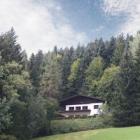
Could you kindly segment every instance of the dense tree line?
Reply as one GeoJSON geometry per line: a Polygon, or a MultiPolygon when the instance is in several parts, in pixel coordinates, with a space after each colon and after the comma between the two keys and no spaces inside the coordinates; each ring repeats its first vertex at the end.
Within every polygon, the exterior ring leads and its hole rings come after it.
{"type": "Polygon", "coordinates": [[[78,94],[82,94],[92,96],[96,96],[106,100],[108,108],[112,115],[113,125],[118,126],[123,126],[140,125],[140,33],[138,32],[136,36],[130,36],[124,37],[122,34],[117,37],[111,37],[109,41],[104,41],[102,38],[93,42],[91,42],[85,46],[78,45],[76,49],[72,47],[63,49],[59,49],[55,46],[53,51],[44,53],[40,50],[37,54],[32,54],[28,60],[26,52],[22,50],[20,46],[17,42],[17,37],[13,29],[9,31],[0,35],[0,134],[8,134],[16,136],[19,140],[25,140],[42,135],[51,134],[50,126],[51,124],[51,120],[55,117],[55,113],[59,107],[59,100],[63,98],[78,94]]]}

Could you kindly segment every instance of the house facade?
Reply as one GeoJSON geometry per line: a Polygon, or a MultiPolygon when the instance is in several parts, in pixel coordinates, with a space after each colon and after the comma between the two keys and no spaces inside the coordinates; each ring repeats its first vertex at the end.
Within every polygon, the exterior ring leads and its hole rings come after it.
{"type": "Polygon", "coordinates": [[[98,115],[102,112],[101,107],[104,103],[105,101],[101,99],[95,98],[97,97],[92,97],[80,95],[75,95],[77,96],[73,96],[69,98],[62,100],[60,102],[61,109],[60,114],[65,117],[74,117],[91,116],[98,115]]]}

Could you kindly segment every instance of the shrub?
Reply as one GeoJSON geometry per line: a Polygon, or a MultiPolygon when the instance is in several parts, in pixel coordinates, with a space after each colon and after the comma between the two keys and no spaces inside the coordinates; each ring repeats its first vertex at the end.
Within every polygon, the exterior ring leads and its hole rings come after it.
{"type": "Polygon", "coordinates": [[[96,124],[94,124],[98,127],[102,128],[109,127],[113,125],[112,114],[108,113],[110,114],[103,114],[99,116],[98,115],[95,119],[96,124]]]}
{"type": "Polygon", "coordinates": [[[11,135],[6,135],[2,134],[4,135],[0,135],[0,140],[17,140],[16,137],[15,137],[11,135]]]}
{"type": "Polygon", "coordinates": [[[99,117],[83,118],[73,118],[69,119],[57,120],[53,120],[51,124],[51,130],[52,134],[65,133],[77,131],[87,130],[100,128],[109,127],[110,125],[110,123],[107,123],[110,121],[109,118],[104,116],[105,117],[101,116],[99,117]]]}

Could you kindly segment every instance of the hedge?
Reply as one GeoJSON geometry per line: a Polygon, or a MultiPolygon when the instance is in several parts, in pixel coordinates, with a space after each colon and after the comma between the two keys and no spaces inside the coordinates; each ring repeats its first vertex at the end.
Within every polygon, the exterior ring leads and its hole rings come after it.
{"type": "Polygon", "coordinates": [[[90,118],[78,118],[80,119],[76,118],[78,119],[74,118],[70,119],[57,120],[53,120],[51,123],[51,130],[52,134],[66,133],[71,132],[80,131],[93,129],[102,128],[109,127],[111,126],[111,122],[109,117],[104,118],[102,117],[98,117],[94,118],[92,117],[90,118]]]}
{"type": "Polygon", "coordinates": [[[4,134],[0,135],[0,140],[17,140],[16,137],[15,137],[11,135],[7,135],[4,134]]]}

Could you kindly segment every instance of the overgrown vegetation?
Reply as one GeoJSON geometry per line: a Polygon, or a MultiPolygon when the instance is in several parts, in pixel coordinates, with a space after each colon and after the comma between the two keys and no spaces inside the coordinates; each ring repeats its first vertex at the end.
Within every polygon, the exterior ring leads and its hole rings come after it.
{"type": "Polygon", "coordinates": [[[111,127],[110,117],[109,119],[106,115],[106,119],[104,115],[104,119],[103,116],[101,116],[99,117],[83,118],[79,119],[81,118],[63,119],[65,120],[53,120],[51,124],[51,133],[54,134],[65,133],[79,131],[94,129],[107,127],[111,127]]]}
{"type": "MultiPolygon", "coordinates": [[[[7,134],[15,136],[20,140],[27,140],[37,136],[47,135],[52,133],[59,133],[57,127],[59,127],[60,123],[50,122],[54,118],[54,114],[59,107],[59,100],[65,97],[68,97],[72,95],[80,94],[100,97],[107,101],[107,110],[96,120],[96,124],[92,119],[87,120],[87,125],[84,129],[94,128],[98,127],[98,123],[102,123],[103,127],[108,125],[108,121],[115,126],[125,126],[140,125],[140,70],[140,37],[139,33],[135,36],[127,36],[126,38],[122,35],[114,37],[107,41],[103,41],[103,39],[96,40],[84,46],[78,45],[77,49],[72,47],[63,49],[59,49],[55,46],[53,51],[44,53],[40,50],[37,54],[32,54],[28,60],[26,52],[22,50],[20,46],[17,42],[17,38],[13,29],[0,35],[0,134],[7,134]],[[105,117],[109,113],[111,117],[105,117]]],[[[81,129],[80,127],[85,124],[83,122],[77,122],[67,125],[63,125],[60,131],[64,132],[77,131],[81,129]]],[[[68,120],[65,120],[67,124],[68,120]]]]}
{"type": "Polygon", "coordinates": [[[17,140],[16,137],[10,135],[6,135],[2,134],[1,136],[0,134],[0,140],[17,140]]]}

